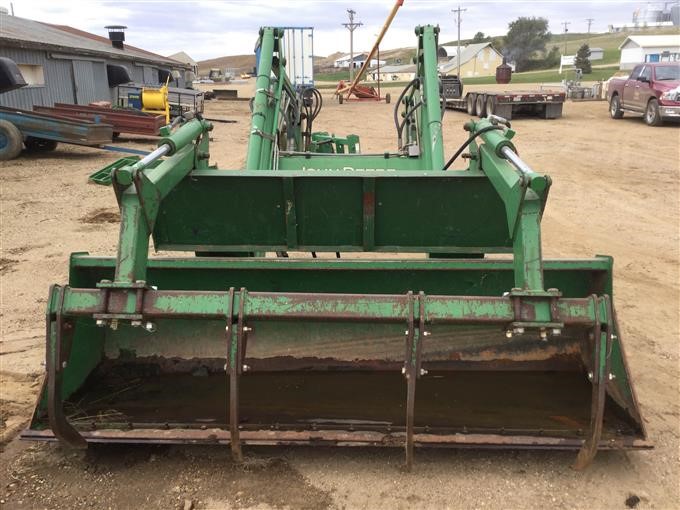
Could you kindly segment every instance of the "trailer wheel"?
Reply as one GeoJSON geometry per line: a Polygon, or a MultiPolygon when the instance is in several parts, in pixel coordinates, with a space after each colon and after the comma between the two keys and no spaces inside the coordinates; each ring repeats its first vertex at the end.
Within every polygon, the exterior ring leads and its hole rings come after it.
{"type": "Polygon", "coordinates": [[[339,104],[343,105],[343,95],[341,94],[338,95],[338,100],[339,104]]]}
{"type": "Polygon", "coordinates": [[[4,120],[0,120],[0,160],[4,161],[14,159],[21,153],[23,140],[21,133],[15,125],[8,121],[4,120]]]}
{"type": "Polygon", "coordinates": [[[50,140],[29,136],[24,142],[25,147],[29,151],[51,151],[56,149],[58,142],[50,140]]]}
{"type": "Polygon", "coordinates": [[[466,107],[468,115],[472,116],[476,115],[476,95],[474,94],[468,94],[466,98],[466,107]]]}
{"type": "Polygon", "coordinates": [[[389,93],[388,92],[385,96],[385,102],[386,104],[390,104],[391,100],[391,94],[389,93]]]}
{"type": "Polygon", "coordinates": [[[497,101],[495,96],[489,96],[486,100],[486,115],[492,115],[496,114],[496,109],[497,104],[496,103],[497,101]]]}
{"type": "Polygon", "coordinates": [[[481,118],[485,117],[486,115],[486,103],[485,99],[486,99],[484,95],[481,94],[477,96],[476,103],[476,109],[477,115],[481,118]]]}

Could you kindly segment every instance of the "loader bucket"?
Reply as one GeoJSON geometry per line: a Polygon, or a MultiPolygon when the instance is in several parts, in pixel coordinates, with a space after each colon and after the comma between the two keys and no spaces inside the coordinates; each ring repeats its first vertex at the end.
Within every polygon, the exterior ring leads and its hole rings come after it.
{"type": "Polygon", "coordinates": [[[625,359],[612,299],[612,259],[543,260],[539,227],[551,182],[518,158],[508,123],[496,117],[468,123],[467,168],[453,171],[443,156],[435,27],[418,27],[418,78],[408,86],[395,107],[407,109],[398,128],[399,149],[396,153],[360,154],[358,139],[311,132],[317,94],[298,96],[282,69],[280,30],[269,28],[260,31],[260,58],[245,170],[221,170],[208,166],[210,124],[197,116],[160,140],[158,150],[138,161],[114,166],[111,178],[122,215],[117,258],[73,254],[68,285],[51,288],[46,315],[47,379],[25,438],[56,439],[81,448],[89,442],[228,443],[236,460],[241,459],[243,444],[311,444],[404,446],[410,468],[415,446],[579,449],[575,467],[586,467],[598,449],[649,447],[625,359]],[[148,258],[151,239],[156,250],[188,252],[183,258],[148,258]]]}
{"type": "MultiPolygon", "coordinates": [[[[419,367],[424,371],[417,384],[413,412],[414,444],[429,445],[531,448],[579,448],[588,434],[591,402],[590,329],[577,321],[542,342],[534,332],[507,337],[504,329],[478,313],[479,323],[447,323],[438,309],[452,305],[439,296],[477,296],[481,306],[489,306],[514,282],[511,260],[416,259],[407,261],[309,260],[196,258],[155,260],[149,264],[149,278],[158,288],[192,292],[197,305],[203,295],[219,296],[210,309],[180,318],[158,315],[154,332],[120,323],[117,329],[98,327],[90,316],[74,319],[70,355],[61,376],[65,418],[90,442],[230,443],[230,377],[225,368],[231,343],[225,330],[230,287],[236,300],[245,300],[242,322],[248,328],[243,370],[239,377],[239,440],[246,444],[339,444],[403,445],[406,432],[408,382],[401,373],[407,353],[409,289],[420,289],[424,294],[411,296],[415,321],[423,303],[427,335],[422,338],[419,367]],[[321,299],[331,291],[342,304],[339,314],[321,299]],[[248,305],[275,291],[279,303],[248,305]]],[[[644,431],[623,354],[618,326],[614,324],[611,360],[600,448],[643,447],[644,431]]],[[[601,257],[590,260],[544,261],[546,284],[561,289],[564,297],[584,306],[592,294],[611,294],[611,258],[601,257]]],[[[98,282],[113,278],[115,260],[79,254],[72,256],[69,286],[80,289],[95,289],[98,282]]],[[[48,395],[45,388],[26,438],[52,438],[47,412],[48,395]]],[[[58,301],[59,289],[53,289],[51,303],[58,301]]]]}

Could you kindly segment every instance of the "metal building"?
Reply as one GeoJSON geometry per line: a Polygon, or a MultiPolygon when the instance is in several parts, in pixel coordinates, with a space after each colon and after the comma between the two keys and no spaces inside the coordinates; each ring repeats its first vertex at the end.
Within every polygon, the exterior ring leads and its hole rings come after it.
{"type": "Polygon", "coordinates": [[[31,110],[33,105],[50,106],[57,102],[80,104],[87,104],[93,101],[116,101],[116,85],[131,82],[154,86],[164,83],[169,76],[171,86],[185,87],[185,78],[190,78],[190,67],[186,64],[125,44],[123,26],[109,27],[109,39],[67,26],[52,25],[5,14],[0,11],[0,56],[8,57],[17,63],[28,86],[0,95],[0,106],[7,106],[31,110]]]}

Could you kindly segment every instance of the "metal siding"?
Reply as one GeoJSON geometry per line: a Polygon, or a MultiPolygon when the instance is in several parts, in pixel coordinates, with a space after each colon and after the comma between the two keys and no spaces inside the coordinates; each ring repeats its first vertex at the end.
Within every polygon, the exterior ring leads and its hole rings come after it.
{"type": "Polygon", "coordinates": [[[290,27],[285,29],[284,38],[284,55],[286,59],[286,71],[293,86],[314,86],[313,71],[313,28],[298,28],[290,27]]]}
{"type": "Polygon", "coordinates": [[[94,72],[92,62],[88,61],[72,60],[73,72],[73,77],[75,85],[77,104],[82,104],[86,105],[95,100],[94,81],[94,72]]]}
{"type": "Polygon", "coordinates": [[[93,62],[94,82],[94,101],[110,101],[110,90],[108,85],[108,81],[106,67],[106,63],[100,62],[93,62]]]}
{"type": "Polygon", "coordinates": [[[146,85],[158,85],[158,72],[154,68],[147,66],[143,66],[143,83],[146,85]]]}
{"type": "Polygon", "coordinates": [[[50,59],[44,51],[31,50],[3,47],[0,51],[1,56],[10,58],[18,64],[42,65],[45,81],[45,86],[27,87],[4,93],[0,95],[0,105],[30,110],[33,105],[51,106],[56,102],[73,102],[74,96],[71,62],[67,60],[50,59]]]}

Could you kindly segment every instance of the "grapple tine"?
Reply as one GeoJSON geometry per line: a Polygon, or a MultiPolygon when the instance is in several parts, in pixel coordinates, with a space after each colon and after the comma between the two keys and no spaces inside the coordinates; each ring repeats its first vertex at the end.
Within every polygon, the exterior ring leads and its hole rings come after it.
{"type": "Polygon", "coordinates": [[[70,343],[73,332],[73,323],[64,320],[63,311],[66,287],[53,286],[51,290],[50,295],[56,290],[57,294],[55,321],[52,321],[52,315],[48,309],[46,320],[47,350],[48,406],[48,414],[50,427],[56,437],[71,447],[82,449],[87,448],[87,442],[77,430],[69,423],[64,414],[62,396],[62,372],[66,367],[68,360],[64,353],[70,351],[69,346],[64,344],[70,343]]]}
{"type": "Polygon", "coordinates": [[[578,454],[573,467],[577,470],[583,470],[591,464],[597,452],[602,433],[610,355],[612,335],[612,316],[611,301],[607,295],[601,299],[596,296],[592,296],[595,309],[595,324],[593,330],[593,343],[594,349],[592,363],[592,386],[590,426],[588,436],[578,454]],[[604,304],[606,316],[606,326],[603,331],[600,310],[600,303],[604,304]]]}

